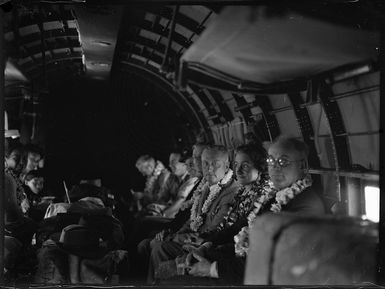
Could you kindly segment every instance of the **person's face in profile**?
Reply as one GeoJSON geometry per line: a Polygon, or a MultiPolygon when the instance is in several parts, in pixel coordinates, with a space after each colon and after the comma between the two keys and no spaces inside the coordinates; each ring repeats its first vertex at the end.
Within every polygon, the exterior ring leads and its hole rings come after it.
{"type": "Polygon", "coordinates": [[[190,176],[197,176],[197,173],[194,162],[194,160],[192,157],[188,159],[185,162],[187,171],[190,176]]]}
{"type": "Polygon", "coordinates": [[[16,151],[12,151],[9,156],[5,158],[8,168],[15,170],[18,165],[20,162],[21,157],[20,153],[16,151]]]}
{"type": "Polygon", "coordinates": [[[38,168],[41,157],[40,154],[29,152],[31,153],[28,153],[26,169],[25,168],[26,172],[28,172],[34,170],[36,170],[38,168]]]}
{"type": "Polygon", "coordinates": [[[30,188],[33,193],[38,194],[43,190],[44,184],[44,178],[40,177],[36,178],[32,178],[31,180],[27,181],[26,180],[26,185],[30,188]]]}
{"type": "Polygon", "coordinates": [[[145,176],[147,177],[152,175],[153,172],[155,167],[155,163],[150,161],[146,162],[141,163],[138,167],[137,167],[140,173],[145,176]]]}
{"type": "Polygon", "coordinates": [[[176,174],[177,166],[178,162],[179,164],[179,160],[181,156],[181,155],[177,153],[171,153],[169,157],[169,166],[171,170],[172,173],[176,174]]]}

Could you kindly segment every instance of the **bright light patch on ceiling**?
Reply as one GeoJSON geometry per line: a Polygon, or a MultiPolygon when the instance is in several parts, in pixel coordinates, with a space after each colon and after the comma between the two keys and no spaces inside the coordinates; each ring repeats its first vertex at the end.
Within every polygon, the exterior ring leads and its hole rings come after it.
{"type": "Polygon", "coordinates": [[[59,29],[63,29],[63,24],[61,22],[57,21],[52,21],[48,22],[44,22],[43,24],[44,30],[50,30],[59,29]]]}
{"type": "Polygon", "coordinates": [[[33,25],[24,26],[19,28],[19,32],[20,36],[24,36],[28,34],[36,33],[40,32],[40,30],[37,24],[31,24],[33,25]]]}
{"type": "Polygon", "coordinates": [[[380,191],[378,187],[366,186],[365,189],[365,217],[370,220],[374,222],[379,222],[380,204],[380,191]]]}
{"type": "Polygon", "coordinates": [[[6,62],[5,75],[5,79],[8,80],[14,80],[27,81],[27,79],[22,72],[9,61],[6,62]]]}
{"type": "Polygon", "coordinates": [[[102,67],[108,67],[111,65],[109,63],[99,62],[91,62],[92,65],[102,67]]]}
{"type": "Polygon", "coordinates": [[[107,47],[111,46],[111,43],[107,41],[98,40],[94,40],[93,42],[92,40],[92,43],[100,46],[107,47]]]}

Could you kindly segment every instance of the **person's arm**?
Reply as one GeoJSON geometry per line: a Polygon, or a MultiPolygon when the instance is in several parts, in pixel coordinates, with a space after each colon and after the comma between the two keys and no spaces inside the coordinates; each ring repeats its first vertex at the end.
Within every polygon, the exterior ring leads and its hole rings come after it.
{"type": "Polygon", "coordinates": [[[20,206],[18,205],[16,193],[16,189],[17,185],[15,180],[9,174],[5,173],[5,203],[6,201],[5,210],[6,210],[5,214],[6,222],[11,222],[23,217],[23,213],[20,206]]]}
{"type": "Polygon", "coordinates": [[[180,211],[177,213],[175,217],[170,223],[167,227],[172,232],[176,232],[181,229],[184,225],[184,224],[188,222],[191,214],[191,211],[187,209],[186,210],[180,211]]]}
{"type": "Polygon", "coordinates": [[[192,253],[193,257],[198,261],[192,265],[188,264],[186,266],[189,270],[189,275],[200,277],[204,277],[217,278],[221,279],[229,284],[243,284],[246,258],[225,256],[224,257],[212,262],[196,253],[192,253]]]}
{"type": "Polygon", "coordinates": [[[162,214],[166,217],[173,218],[179,210],[189,194],[195,186],[199,178],[193,177],[184,182],[183,184],[179,186],[177,194],[177,200],[168,207],[162,214]]]}
{"type": "Polygon", "coordinates": [[[232,243],[233,241],[234,236],[239,233],[240,230],[245,226],[247,226],[247,219],[245,218],[240,218],[239,220],[232,225],[222,230],[218,231],[214,231],[202,234],[201,236],[205,241],[206,242],[210,242],[215,246],[221,245],[229,243],[232,243]]]}
{"type": "Polygon", "coordinates": [[[176,214],[179,210],[182,204],[185,200],[185,197],[179,197],[175,202],[170,205],[172,206],[170,206],[163,211],[163,216],[166,217],[170,218],[174,218],[176,214]]]}

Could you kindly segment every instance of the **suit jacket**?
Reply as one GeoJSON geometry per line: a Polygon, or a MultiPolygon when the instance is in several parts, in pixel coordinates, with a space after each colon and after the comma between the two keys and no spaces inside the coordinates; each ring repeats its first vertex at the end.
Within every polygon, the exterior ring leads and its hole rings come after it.
{"type": "MultiPolygon", "coordinates": [[[[171,221],[167,227],[170,231],[171,232],[173,233],[179,230],[189,219],[191,214],[191,210],[187,208],[183,210],[179,210],[172,221],[171,221]]],[[[196,183],[193,188],[187,196],[185,201],[187,201],[191,199],[201,180],[200,178],[196,183]]]]}
{"type": "MultiPolygon", "coordinates": [[[[235,256],[234,251],[234,245],[231,250],[222,251],[218,252],[218,248],[213,248],[213,252],[209,252],[209,258],[213,261],[217,261],[219,278],[223,278],[228,282],[234,284],[242,284],[245,270],[245,258],[235,256]]],[[[282,211],[306,215],[320,215],[325,214],[326,210],[322,199],[310,186],[290,201],[287,205],[282,207],[282,211]]],[[[226,230],[225,236],[221,237],[227,240],[231,237],[233,242],[233,238],[239,231],[234,234],[234,230],[226,230]]],[[[268,204],[261,213],[270,212],[270,207],[268,204]]],[[[228,229],[237,224],[236,222],[235,224],[228,229]]]]}
{"type": "MultiPolygon", "coordinates": [[[[238,186],[237,182],[233,179],[220,193],[218,197],[214,200],[209,209],[207,213],[203,224],[200,229],[200,232],[203,232],[215,230],[220,223],[222,222],[230,207],[234,200],[235,193],[237,192],[238,186]]],[[[202,208],[204,202],[202,201],[207,198],[201,198],[199,207],[202,208]]]]}
{"type": "MultiPolygon", "coordinates": [[[[175,236],[174,241],[179,243],[183,243],[186,238],[192,235],[196,236],[201,233],[214,230],[219,224],[223,219],[228,211],[230,206],[234,201],[234,197],[238,187],[236,180],[231,180],[223,189],[211,205],[204,219],[204,221],[198,232],[192,232],[190,228],[190,222],[186,222],[184,226],[178,231],[177,236],[175,236]]],[[[209,193],[208,188],[206,191],[202,192],[202,196],[199,201],[198,206],[198,210],[201,210],[206,199],[209,193]]]]}

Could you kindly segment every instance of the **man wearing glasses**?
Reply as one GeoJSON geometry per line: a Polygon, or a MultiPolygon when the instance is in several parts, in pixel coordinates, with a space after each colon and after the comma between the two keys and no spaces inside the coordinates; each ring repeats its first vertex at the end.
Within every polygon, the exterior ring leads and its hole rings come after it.
{"type": "MultiPolygon", "coordinates": [[[[271,213],[290,212],[303,215],[321,215],[325,213],[325,208],[322,199],[313,189],[311,178],[308,172],[308,162],[307,164],[308,150],[306,144],[296,138],[281,136],[276,139],[268,148],[268,156],[266,161],[271,182],[271,187],[268,188],[274,195],[270,202],[260,207],[258,211],[254,210],[248,215],[249,226],[251,226],[256,218],[265,213],[271,213]]],[[[225,251],[219,246],[217,247],[213,246],[205,250],[196,250],[190,253],[195,258],[186,258],[186,262],[185,266],[189,275],[179,276],[165,281],[166,284],[213,285],[235,284],[238,285],[243,283],[245,264],[248,248],[248,226],[245,226],[234,239],[235,243],[228,244],[227,249],[233,246],[233,250],[229,251],[225,251]],[[190,260],[195,260],[195,262],[190,262],[190,260]]]]}
{"type": "MultiPolygon", "coordinates": [[[[296,184],[302,180],[311,182],[311,178],[308,172],[308,149],[305,143],[292,137],[281,136],[277,138],[269,148],[267,162],[269,175],[275,189],[279,191],[289,187],[297,188],[296,184]]],[[[300,191],[297,195],[294,189],[294,195],[287,199],[280,205],[282,210],[294,212],[299,211],[304,214],[310,213],[317,214],[321,214],[325,213],[325,209],[324,204],[321,198],[310,186],[300,191]]]]}

